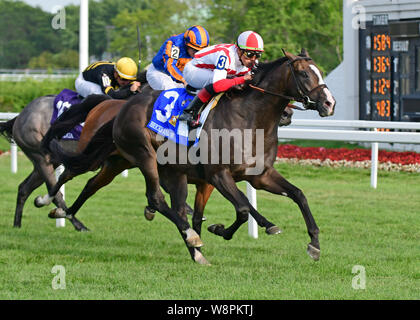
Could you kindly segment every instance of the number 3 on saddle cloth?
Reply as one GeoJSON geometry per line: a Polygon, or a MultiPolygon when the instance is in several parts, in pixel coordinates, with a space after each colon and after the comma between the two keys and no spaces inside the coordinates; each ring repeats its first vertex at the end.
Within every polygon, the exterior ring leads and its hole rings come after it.
{"type": "MultiPolygon", "coordinates": [[[[53,114],[51,119],[50,124],[53,124],[60,115],[69,108],[73,105],[81,102],[82,100],[78,95],[78,93],[68,89],[63,89],[56,97],[54,101],[54,107],[53,114]]],[[[64,135],[61,139],[64,140],[79,140],[84,123],[81,123],[73,128],[73,129],[64,135]]]]}
{"type": "MultiPolygon", "coordinates": [[[[193,95],[189,94],[185,88],[174,88],[162,92],[155,102],[152,116],[150,121],[147,126],[151,130],[167,138],[176,143],[188,146],[189,144],[189,132],[187,123],[184,121],[178,121],[178,117],[193,99],[193,95]]],[[[200,133],[208,114],[216,105],[222,94],[220,94],[213,98],[201,113],[199,122],[201,123],[201,127],[197,128],[194,146],[198,144],[200,133]]]]}

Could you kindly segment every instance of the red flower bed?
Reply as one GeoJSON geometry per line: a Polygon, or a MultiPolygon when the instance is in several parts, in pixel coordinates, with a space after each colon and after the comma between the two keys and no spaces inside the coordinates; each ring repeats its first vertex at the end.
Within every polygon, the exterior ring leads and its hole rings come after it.
{"type": "MultiPolygon", "coordinates": [[[[293,159],[291,158],[304,159],[318,159],[322,161],[329,159],[333,161],[347,160],[348,161],[366,161],[371,159],[371,149],[350,149],[342,148],[332,149],[320,147],[301,147],[293,145],[284,144],[278,146],[277,158],[286,158],[293,159]]],[[[395,152],[380,150],[378,153],[379,162],[387,162],[404,165],[416,164],[420,164],[420,153],[412,152],[395,152]]]]}

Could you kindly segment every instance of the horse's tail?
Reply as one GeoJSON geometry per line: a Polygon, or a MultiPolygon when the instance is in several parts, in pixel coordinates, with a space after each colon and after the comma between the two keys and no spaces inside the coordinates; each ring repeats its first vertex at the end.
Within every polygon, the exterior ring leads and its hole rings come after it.
{"type": "Polygon", "coordinates": [[[0,122],[0,134],[4,136],[9,142],[12,142],[13,138],[13,126],[17,118],[17,117],[5,122],[0,122]]]}
{"type": "Polygon", "coordinates": [[[43,138],[41,144],[41,149],[46,153],[50,152],[50,143],[54,138],[59,139],[77,125],[85,121],[89,112],[97,105],[102,102],[106,100],[111,99],[109,96],[100,94],[92,94],[87,97],[81,103],[73,105],[69,109],[62,113],[58,119],[53,123],[43,138]]]}
{"type": "Polygon", "coordinates": [[[114,118],[102,126],[94,135],[84,150],[80,153],[72,153],[66,152],[59,144],[57,139],[53,139],[50,144],[50,148],[53,159],[64,165],[66,169],[75,174],[80,174],[98,169],[109,154],[116,150],[116,146],[113,142],[112,131],[114,120],[114,118]]]}

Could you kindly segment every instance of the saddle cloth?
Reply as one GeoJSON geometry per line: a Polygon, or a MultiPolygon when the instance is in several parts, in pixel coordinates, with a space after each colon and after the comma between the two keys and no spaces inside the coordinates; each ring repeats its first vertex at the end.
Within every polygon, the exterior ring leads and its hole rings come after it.
{"type": "MultiPolygon", "coordinates": [[[[53,124],[62,113],[73,105],[81,102],[81,98],[79,98],[78,93],[69,89],[63,89],[56,97],[54,101],[54,107],[53,114],[51,119],[50,124],[53,124]]],[[[76,126],[70,131],[64,135],[61,139],[66,140],[79,140],[84,123],[83,123],[76,126]]]]}
{"type": "MultiPolygon", "coordinates": [[[[188,146],[189,142],[188,136],[189,134],[188,124],[184,121],[178,121],[179,116],[192,100],[194,96],[188,93],[185,88],[174,88],[162,92],[155,102],[151,119],[147,126],[151,130],[167,138],[176,143],[188,146]]],[[[212,99],[206,107],[201,113],[199,122],[202,124],[196,131],[196,139],[194,145],[198,144],[200,133],[209,112],[217,103],[221,95],[221,94],[212,99]]]]}

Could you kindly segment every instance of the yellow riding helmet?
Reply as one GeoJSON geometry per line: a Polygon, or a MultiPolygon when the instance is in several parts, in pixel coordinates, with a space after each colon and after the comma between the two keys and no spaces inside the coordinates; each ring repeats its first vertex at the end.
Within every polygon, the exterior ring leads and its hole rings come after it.
{"type": "Polygon", "coordinates": [[[115,70],[121,78],[129,80],[136,80],[137,73],[138,69],[136,64],[131,58],[127,57],[124,57],[119,59],[115,65],[115,70]]]}

